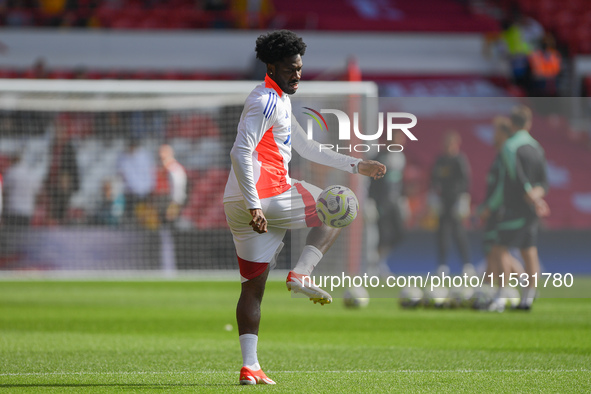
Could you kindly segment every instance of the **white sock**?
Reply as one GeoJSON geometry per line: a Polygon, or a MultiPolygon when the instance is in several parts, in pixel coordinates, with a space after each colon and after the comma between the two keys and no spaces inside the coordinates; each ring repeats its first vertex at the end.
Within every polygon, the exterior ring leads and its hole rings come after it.
{"type": "Polygon", "coordinates": [[[306,245],[303,250],[301,255],[298,261],[293,270],[295,273],[303,275],[311,275],[313,270],[322,258],[323,254],[315,247],[311,245],[306,245]]]}
{"type": "Polygon", "coordinates": [[[535,287],[526,287],[522,288],[522,293],[521,298],[520,305],[525,306],[531,306],[534,300],[536,291],[535,287]]]}
{"type": "Polygon", "coordinates": [[[258,336],[254,334],[244,334],[239,336],[239,338],[243,360],[243,365],[253,370],[260,370],[260,366],[258,362],[257,355],[257,350],[258,336]]]}

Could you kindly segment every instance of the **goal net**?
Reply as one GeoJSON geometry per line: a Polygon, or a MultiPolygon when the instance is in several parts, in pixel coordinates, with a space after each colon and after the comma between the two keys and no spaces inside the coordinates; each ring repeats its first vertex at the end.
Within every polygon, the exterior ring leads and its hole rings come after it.
{"type": "MultiPolygon", "coordinates": [[[[237,275],[236,255],[230,232],[226,224],[222,200],[230,165],[229,154],[246,97],[258,82],[240,81],[146,81],[0,80],[0,173],[2,177],[2,222],[0,226],[0,277],[31,276],[131,277],[136,276],[207,276],[224,274],[237,275]]],[[[365,98],[377,96],[376,84],[356,82],[305,82],[292,98],[293,113],[304,129],[309,121],[301,108],[307,107],[350,110],[367,104],[365,98]]],[[[341,183],[353,189],[361,200],[365,194],[362,181],[346,173],[330,170],[301,159],[295,153],[291,168],[292,176],[323,187],[341,183]]],[[[326,267],[342,266],[344,271],[356,271],[364,259],[364,239],[352,236],[354,229],[347,230],[326,258],[326,267]]],[[[289,269],[299,253],[306,234],[304,230],[289,232],[276,268],[289,269]]],[[[329,142],[330,138],[315,131],[315,137],[329,142]]],[[[353,225],[364,227],[361,214],[353,225]]]]}

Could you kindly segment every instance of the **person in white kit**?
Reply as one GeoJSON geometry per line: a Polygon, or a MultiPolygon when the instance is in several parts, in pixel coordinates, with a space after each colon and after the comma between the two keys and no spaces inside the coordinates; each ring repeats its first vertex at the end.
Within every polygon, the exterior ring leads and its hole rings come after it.
{"type": "Polygon", "coordinates": [[[289,96],[297,91],[302,71],[302,60],[306,47],[302,39],[291,31],[281,30],[259,36],[256,42],[256,57],[266,64],[267,72],[264,83],[257,86],[247,97],[238,127],[236,139],[231,152],[232,165],[224,195],[224,208],[236,249],[242,282],[242,288],[236,312],[243,364],[240,374],[240,384],[276,384],[262,372],[257,357],[257,347],[260,318],[260,307],[268,274],[283,246],[282,240],[287,229],[311,228],[303,251],[293,270],[289,272],[286,282],[288,290],[300,292],[322,305],[333,302],[330,294],[302,279],[309,275],[341,232],[322,223],[316,215],[315,202],[322,190],[314,185],[291,179],[288,172],[292,146],[303,158],[352,173],[358,173],[377,179],[384,177],[387,167],[376,161],[366,161],[327,150],[320,150],[317,142],[308,139],[306,134],[292,114],[289,96]]]}

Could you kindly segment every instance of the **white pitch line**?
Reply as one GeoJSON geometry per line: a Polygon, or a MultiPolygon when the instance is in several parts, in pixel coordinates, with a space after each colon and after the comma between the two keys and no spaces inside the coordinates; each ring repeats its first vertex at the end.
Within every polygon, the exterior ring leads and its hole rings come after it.
{"type": "MultiPolygon", "coordinates": [[[[317,370],[309,371],[281,371],[267,370],[266,373],[285,373],[289,374],[298,373],[319,373],[329,373],[333,374],[338,373],[366,373],[405,374],[454,373],[545,373],[554,372],[563,373],[586,372],[591,372],[591,370],[585,369],[570,369],[548,370],[536,369],[532,370],[526,369],[485,370],[472,370],[467,369],[463,370],[337,370],[321,371],[317,370]]],[[[165,372],[151,371],[91,372],[41,372],[19,373],[0,373],[0,376],[48,376],[71,375],[141,375],[182,374],[238,374],[240,371],[177,371],[165,372]]]]}

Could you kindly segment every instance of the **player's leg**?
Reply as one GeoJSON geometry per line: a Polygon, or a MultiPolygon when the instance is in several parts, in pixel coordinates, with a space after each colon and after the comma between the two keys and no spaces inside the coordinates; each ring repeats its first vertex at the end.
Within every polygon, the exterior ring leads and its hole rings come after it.
{"type": "Polygon", "coordinates": [[[532,304],[535,298],[536,292],[534,285],[534,281],[531,279],[533,275],[540,272],[540,265],[537,247],[535,246],[531,246],[520,250],[525,266],[525,271],[528,275],[529,281],[529,286],[522,288],[522,295],[520,304],[518,309],[527,310],[531,309],[532,304]]]}
{"type": "Polygon", "coordinates": [[[325,291],[314,285],[310,277],[311,273],[339,236],[341,229],[335,229],[323,224],[317,216],[315,206],[317,199],[322,190],[317,187],[306,182],[296,181],[288,194],[289,201],[282,201],[277,206],[277,212],[274,216],[284,219],[284,225],[288,228],[294,229],[311,228],[306,240],[306,243],[298,260],[293,269],[289,274],[286,280],[287,290],[303,293],[313,301],[318,302],[322,305],[332,302],[332,297],[325,291]]]}
{"type": "MultiPolygon", "coordinates": [[[[260,320],[260,307],[264,294],[265,286],[269,271],[269,265],[266,263],[266,268],[263,273],[252,279],[243,282],[241,286],[241,292],[236,311],[236,315],[239,335],[250,334],[258,335],[260,320]]],[[[245,360],[245,365],[251,365],[255,363],[247,363],[245,360]]],[[[259,362],[256,359],[256,348],[255,351],[255,361],[259,362]]]]}
{"type": "Polygon", "coordinates": [[[246,385],[255,384],[276,384],[273,380],[269,379],[262,370],[258,361],[257,351],[258,339],[258,334],[261,316],[260,308],[269,271],[269,264],[265,264],[265,270],[257,276],[242,283],[242,288],[241,293],[236,310],[236,314],[243,364],[240,373],[240,384],[246,385]]]}
{"type": "Polygon", "coordinates": [[[508,248],[504,245],[494,245],[491,249],[491,256],[495,274],[494,278],[498,286],[498,288],[488,308],[491,311],[503,312],[505,308],[508,289],[508,284],[507,282],[512,269],[512,257],[508,248]]]}
{"type": "Polygon", "coordinates": [[[437,272],[439,276],[442,273],[449,273],[449,268],[446,262],[447,255],[448,249],[448,245],[450,222],[450,215],[447,209],[444,207],[442,212],[439,217],[439,221],[437,231],[437,242],[438,264],[438,268],[437,272]]]}
{"type": "Polygon", "coordinates": [[[298,260],[293,269],[289,274],[286,282],[288,290],[303,293],[315,303],[319,302],[322,305],[333,302],[330,294],[314,285],[310,279],[312,272],[324,255],[334,243],[342,230],[333,228],[323,224],[321,226],[312,228],[307,236],[306,243],[298,260]]]}
{"type": "Polygon", "coordinates": [[[257,355],[258,336],[261,314],[260,308],[270,267],[270,263],[273,259],[276,252],[281,246],[285,230],[269,227],[268,232],[261,234],[255,233],[248,224],[251,217],[243,201],[224,204],[227,221],[232,233],[237,255],[242,280],[241,291],[236,310],[239,338],[243,360],[243,366],[240,372],[240,384],[276,384],[266,376],[259,365],[257,355]]]}
{"type": "Polygon", "coordinates": [[[300,274],[310,275],[323,256],[331,247],[339,236],[341,229],[332,228],[324,224],[318,227],[314,227],[310,230],[306,239],[306,244],[303,251],[294,268],[293,271],[300,274]]]}
{"type": "Polygon", "coordinates": [[[463,272],[471,276],[475,273],[474,268],[470,261],[469,253],[468,238],[461,219],[456,215],[452,215],[450,224],[453,238],[461,258],[463,266],[463,272]]]}

